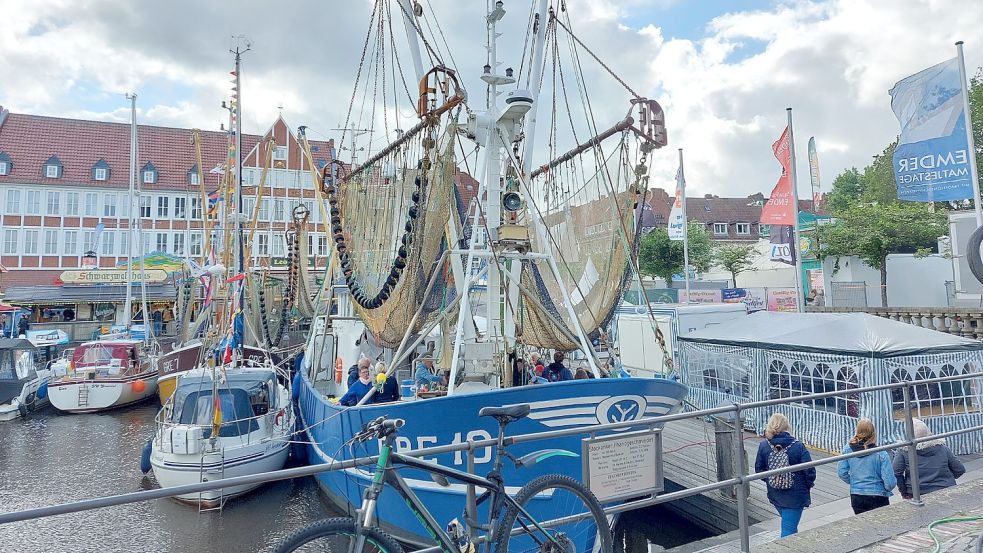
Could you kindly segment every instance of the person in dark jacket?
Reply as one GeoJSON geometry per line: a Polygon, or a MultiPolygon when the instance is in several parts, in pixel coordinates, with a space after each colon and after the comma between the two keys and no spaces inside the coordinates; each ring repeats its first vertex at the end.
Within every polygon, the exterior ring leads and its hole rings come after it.
{"type": "Polygon", "coordinates": [[[562,381],[573,380],[574,376],[570,369],[563,365],[564,355],[562,352],[554,352],[554,361],[548,365],[544,371],[544,376],[551,382],[558,382],[562,381]]]}
{"type": "MultiPolygon", "coordinates": [[[[781,538],[797,533],[799,524],[804,508],[811,505],[810,489],[814,486],[816,478],[816,468],[809,468],[804,470],[792,472],[792,486],[788,489],[780,489],[773,487],[769,479],[765,479],[767,486],[767,497],[781,516],[781,538]]],[[[791,429],[787,417],[780,413],[774,413],[768,421],[765,433],[766,440],[760,443],[755,462],[755,472],[769,471],[769,457],[773,451],[787,451],[789,466],[811,461],[811,456],[803,444],[791,435],[791,429]]]]}
{"type": "Polygon", "coordinates": [[[385,364],[380,362],[376,364],[375,368],[376,372],[376,384],[377,390],[372,399],[373,403],[393,402],[400,400],[399,389],[396,378],[392,377],[386,377],[386,368],[385,364]],[[378,384],[379,380],[385,380],[380,391],[378,384]]]}
{"type": "MultiPolygon", "coordinates": [[[[855,514],[860,514],[864,512],[888,505],[892,490],[897,484],[890,457],[887,452],[882,451],[875,453],[843,460],[838,463],[838,476],[845,482],[850,485],[851,505],[855,514]]],[[[842,450],[843,455],[877,447],[875,426],[868,418],[858,420],[855,435],[842,450]]]]}
{"type": "Polygon", "coordinates": [[[369,369],[371,366],[371,361],[367,358],[362,357],[357,364],[352,365],[348,370],[347,385],[350,388],[359,378],[359,374],[362,368],[369,369]]]}
{"type": "Polygon", "coordinates": [[[358,379],[349,387],[347,392],[342,397],[339,403],[344,406],[355,406],[373,387],[373,383],[370,376],[370,370],[368,362],[363,368],[361,361],[358,366],[358,379]]]}
{"type": "MultiPolygon", "coordinates": [[[[965,473],[965,467],[945,444],[944,438],[917,443],[918,482],[921,495],[956,485],[956,480],[965,473]]],[[[896,452],[893,463],[894,474],[896,475],[899,490],[903,498],[912,499],[911,478],[909,470],[907,450],[902,448],[896,452]]],[[[913,420],[915,438],[923,438],[930,435],[930,430],[924,422],[917,418],[913,420]]]]}

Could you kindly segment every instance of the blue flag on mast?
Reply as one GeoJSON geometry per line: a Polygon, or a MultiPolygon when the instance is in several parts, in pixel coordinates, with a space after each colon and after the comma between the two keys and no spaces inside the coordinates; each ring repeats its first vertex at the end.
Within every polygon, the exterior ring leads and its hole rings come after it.
{"type": "Polygon", "coordinates": [[[974,194],[970,165],[970,154],[968,145],[958,58],[953,58],[899,81],[890,91],[892,109],[898,118],[901,128],[900,140],[893,156],[893,163],[899,199],[909,201],[946,201],[972,198],[974,194]]]}

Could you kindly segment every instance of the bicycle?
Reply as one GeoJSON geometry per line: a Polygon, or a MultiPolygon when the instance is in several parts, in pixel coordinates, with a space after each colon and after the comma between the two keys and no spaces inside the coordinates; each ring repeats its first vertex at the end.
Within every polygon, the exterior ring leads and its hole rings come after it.
{"type": "Polygon", "coordinates": [[[528,415],[530,408],[528,404],[481,408],[478,416],[490,416],[498,420],[499,430],[492,471],[483,477],[400,454],[393,449],[397,432],[404,420],[379,418],[368,423],[352,440],[363,442],[372,439],[382,439],[380,452],[371,481],[356,517],[341,517],[322,520],[292,532],[274,549],[273,553],[288,553],[296,551],[329,551],[403,553],[402,546],[374,523],[376,501],[386,485],[392,486],[400,495],[437,545],[419,552],[475,553],[482,544],[486,553],[508,551],[537,551],[547,553],[570,553],[576,551],[611,552],[613,539],[609,523],[601,505],[592,493],[575,479],[559,474],[543,475],[524,485],[513,498],[506,493],[501,474],[504,458],[510,459],[517,467],[530,467],[552,456],[573,454],[559,450],[541,450],[516,458],[506,450],[504,433],[507,425],[528,415]],[[445,531],[397,471],[397,467],[409,467],[426,471],[440,484],[446,486],[449,479],[468,484],[463,526],[456,518],[445,531]],[[478,506],[488,504],[487,523],[478,522],[478,506]],[[539,521],[546,511],[555,518],[539,521]],[[475,488],[483,488],[483,492],[476,496],[475,488]]]}

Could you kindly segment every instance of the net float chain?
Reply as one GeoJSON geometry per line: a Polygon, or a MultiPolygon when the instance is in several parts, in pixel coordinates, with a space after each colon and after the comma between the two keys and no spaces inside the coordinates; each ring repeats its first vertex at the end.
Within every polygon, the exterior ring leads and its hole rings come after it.
{"type": "MultiPolygon", "coordinates": [[[[355,301],[362,307],[368,309],[376,309],[382,306],[389,298],[393,289],[398,283],[407,264],[408,250],[412,242],[412,234],[414,227],[414,220],[418,218],[420,213],[420,203],[423,196],[422,191],[427,182],[426,177],[416,176],[414,183],[416,187],[411,196],[411,204],[407,212],[408,216],[401,239],[401,243],[385,283],[375,296],[369,297],[358,280],[352,260],[349,255],[341,221],[341,211],[337,204],[336,189],[334,185],[327,187],[328,198],[333,236],[339,256],[340,265],[347,285],[355,301]]],[[[426,166],[426,158],[420,164],[426,166]]]]}

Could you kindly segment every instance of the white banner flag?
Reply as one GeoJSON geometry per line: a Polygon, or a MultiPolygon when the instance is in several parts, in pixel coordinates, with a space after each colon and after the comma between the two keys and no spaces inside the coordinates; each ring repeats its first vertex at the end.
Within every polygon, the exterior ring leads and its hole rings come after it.
{"type": "Polygon", "coordinates": [[[677,241],[683,241],[684,237],[686,220],[686,215],[683,210],[683,199],[685,192],[685,184],[681,170],[677,170],[676,179],[677,183],[674,202],[668,218],[668,233],[670,240],[677,241]]]}

